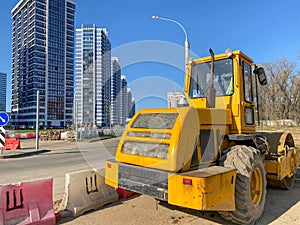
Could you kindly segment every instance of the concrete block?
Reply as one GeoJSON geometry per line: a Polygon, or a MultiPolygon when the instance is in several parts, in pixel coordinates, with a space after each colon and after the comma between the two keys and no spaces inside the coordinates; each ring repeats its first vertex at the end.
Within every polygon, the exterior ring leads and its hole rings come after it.
{"type": "Polygon", "coordinates": [[[104,170],[98,171],[93,170],[89,171],[82,171],[71,173],[65,175],[65,194],[61,206],[61,210],[65,209],[71,212],[73,217],[79,216],[90,210],[95,210],[103,207],[104,205],[118,201],[118,195],[115,189],[105,184],[104,174],[104,170]]]}

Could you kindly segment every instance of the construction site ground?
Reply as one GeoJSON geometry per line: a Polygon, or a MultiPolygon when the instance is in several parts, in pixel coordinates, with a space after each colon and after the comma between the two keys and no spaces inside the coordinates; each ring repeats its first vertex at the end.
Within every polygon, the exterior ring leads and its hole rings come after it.
{"type": "MultiPolygon", "coordinates": [[[[88,225],[92,224],[97,225],[107,224],[116,225],[152,225],[175,224],[181,225],[186,224],[192,225],[232,224],[221,218],[217,212],[205,212],[176,207],[163,202],[158,201],[153,198],[143,195],[137,194],[129,198],[121,198],[119,202],[108,205],[99,210],[90,212],[77,218],[68,217],[59,219],[58,224],[73,225],[88,225]]],[[[265,209],[262,217],[258,224],[294,224],[300,225],[300,181],[296,181],[293,189],[288,191],[274,188],[267,188],[267,193],[265,209]]],[[[55,141],[50,142],[41,142],[40,146],[45,149],[67,149],[74,150],[77,146],[75,142],[55,141]]],[[[288,130],[292,133],[297,146],[300,147],[300,128],[289,128],[283,130],[288,130]]],[[[32,148],[34,140],[23,141],[23,148],[32,148]]],[[[57,210],[60,200],[60,196],[54,196],[54,202],[56,203],[55,207],[57,210]]],[[[267,129],[270,130],[282,130],[277,128],[267,129]]],[[[63,188],[54,186],[54,191],[58,188],[63,188]]]]}
{"type": "MultiPolygon", "coordinates": [[[[89,213],[75,219],[68,218],[60,220],[59,224],[72,225],[78,224],[87,225],[91,224],[134,225],[152,225],[175,224],[181,225],[185,224],[194,225],[231,224],[231,223],[222,219],[217,212],[203,212],[172,206],[163,202],[158,202],[153,198],[143,195],[136,195],[127,199],[123,198],[117,203],[109,205],[100,210],[89,213]]],[[[264,214],[258,224],[264,225],[269,224],[279,225],[284,224],[294,224],[300,225],[300,181],[297,181],[293,189],[288,191],[271,188],[268,189],[264,214]]],[[[300,147],[300,128],[288,128],[289,131],[293,133],[296,145],[300,147]]],[[[267,130],[279,131],[283,129],[278,128],[271,128],[267,130]]]]}

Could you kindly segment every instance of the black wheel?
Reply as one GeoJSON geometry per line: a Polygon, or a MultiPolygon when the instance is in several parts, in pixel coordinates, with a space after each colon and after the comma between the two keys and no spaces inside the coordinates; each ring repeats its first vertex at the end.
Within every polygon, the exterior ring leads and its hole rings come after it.
{"type": "Polygon", "coordinates": [[[288,190],[292,189],[294,185],[296,173],[297,172],[297,168],[294,164],[294,169],[293,167],[294,174],[290,177],[286,177],[281,180],[272,180],[268,181],[268,186],[275,187],[283,189],[288,190]]]}
{"type": "MultiPolygon", "coordinates": [[[[284,178],[281,182],[282,183],[281,188],[288,190],[292,189],[294,185],[296,173],[297,173],[297,166],[296,166],[293,158],[291,156],[290,163],[290,167],[292,168],[290,168],[293,174],[291,175],[293,176],[288,177],[288,176],[284,178]]],[[[287,148],[289,148],[288,146],[287,148]]]]}
{"type": "Polygon", "coordinates": [[[237,174],[235,192],[235,199],[236,211],[225,211],[219,212],[221,216],[225,219],[237,224],[254,224],[261,216],[263,212],[265,203],[266,191],[266,174],[262,157],[260,156],[260,152],[256,149],[242,145],[238,145],[232,147],[225,151],[226,153],[222,156],[220,158],[219,162],[221,166],[229,167],[233,167],[237,169],[237,174]]]}
{"type": "Polygon", "coordinates": [[[289,190],[292,189],[295,181],[295,173],[294,175],[290,177],[286,177],[281,181],[282,185],[280,187],[283,189],[289,190]]]}

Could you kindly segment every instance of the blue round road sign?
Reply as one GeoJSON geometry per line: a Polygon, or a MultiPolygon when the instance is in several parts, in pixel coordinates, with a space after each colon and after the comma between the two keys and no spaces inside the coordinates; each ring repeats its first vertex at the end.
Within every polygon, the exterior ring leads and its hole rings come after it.
{"type": "Polygon", "coordinates": [[[0,112],[0,126],[5,126],[9,121],[9,117],[7,113],[5,112],[0,112]]]}

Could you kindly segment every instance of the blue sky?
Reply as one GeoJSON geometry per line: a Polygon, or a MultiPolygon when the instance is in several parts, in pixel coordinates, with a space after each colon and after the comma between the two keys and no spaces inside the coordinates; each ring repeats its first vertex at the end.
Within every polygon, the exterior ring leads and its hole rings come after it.
{"type": "MultiPolygon", "coordinates": [[[[77,29],[83,24],[97,24],[97,26],[107,28],[113,49],[124,48],[123,54],[119,55],[121,65],[131,54],[146,55],[143,60],[139,60],[128,63],[123,67],[122,73],[126,75],[129,86],[136,87],[136,81],[153,91],[149,96],[139,100],[138,108],[157,106],[166,106],[166,101],[160,95],[156,95],[153,87],[173,90],[177,90],[176,85],[182,86],[183,77],[184,53],[181,47],[184,43],[184,34],[176,24],[163,21],[153,21],[150,16],[157,15],[179,21],[187,31],[192,51],[200,57],[208,55],[208,49],[213,48],[216,54],[223,52],[228,48],[241,50],[248,55],[257,63],[269,62],[282,57],[297,61],[299,57],[300,41],[300,0],[283,1],[273,0],[257,1],[259,0],[249,1],[233,0],[229,1],[213,0],[207,1],[153,0],[149,1],[137,0],[128,1],[116,0],[105,1],[93,0],[77,0],[76,20],[75,24],[77,29]],[[179,53],[167,50],[162,52],[165,48],[155,48],[151,50],[166,58],[167,60],[155,59],[156,54],[148,56],[143,47],[134,52],[127,46],[135,47],[135,43],[149,44],[148,40],[155,40],[163,45],[177,46],[179,53]],[[169,63],[169,57],[173,57],[182,62],[179,68],[169,63]],[[162,76],[166,81],[167,85],[160,86],[162,76]],[[143,78],[148,78],[152,76],[156,79],[146,79],[143,85],[143,78]]],[[[10,81],[11,67],[11,10],[18,1],[14,0],[0,0],[0,71],[8,73],[10,81]]],[[[132,89],[134,97],[139,99],[139,95],[142,90],[136,92],[132,89]]],[[[10,98],[10,86],[7,91],[10,98]]],[[[8,112],[10,103],[8,102],[8,112]]]]}

